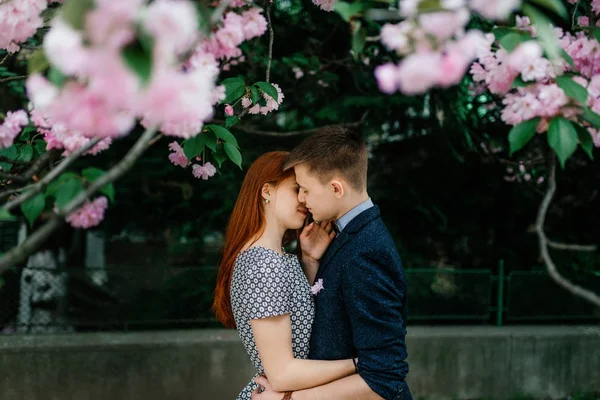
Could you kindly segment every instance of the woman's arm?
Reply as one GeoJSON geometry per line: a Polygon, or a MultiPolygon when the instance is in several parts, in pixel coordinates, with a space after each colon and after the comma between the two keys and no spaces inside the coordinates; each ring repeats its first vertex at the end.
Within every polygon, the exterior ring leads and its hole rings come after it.
{"type": "Polygon", "coordinates": [[[291,323],[289,314],[279,316],[260,319],[254,319],[250,321],[256,345],[267,377],[274,390],[279,391],[304,389],[322,385],[353,374],[355,369],[352,359],[331,361],[294,359],[292,348],[292,336],[291,323]]]}

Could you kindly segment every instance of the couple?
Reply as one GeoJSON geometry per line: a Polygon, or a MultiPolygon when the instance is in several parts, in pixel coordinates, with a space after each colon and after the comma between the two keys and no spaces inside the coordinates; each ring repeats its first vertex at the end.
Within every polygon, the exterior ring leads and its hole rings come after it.
{"type": "Polygon", "coordinates": [[[405,341],[406,329],[406,279],[394,242],[367,193],[367,149],[362,139],[343,128],[325,128],[303,141],[293,152],[269,152],[257,159],[248,170],[228,225],[215,293],[214,307],[218,319],[227,327],[235,327],[258,373],[238,396],[236,400],[327,399],[412,399],[405,379],[408,369],[405,341]],[[301,259],[282,250],[287,240],[300,239],[301,259]],[[305,225],[309,212],[315,222],[305,225]]]}

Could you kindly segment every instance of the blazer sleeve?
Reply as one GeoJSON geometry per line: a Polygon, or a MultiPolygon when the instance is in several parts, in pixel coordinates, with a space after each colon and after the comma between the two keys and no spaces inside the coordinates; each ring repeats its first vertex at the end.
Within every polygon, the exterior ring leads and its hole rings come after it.
{"type": "Polygon", "coordinates": [[[359,374],[374,392],[385,399],[401,398],[400,394],[406,386],[404,381],[408,372],[407,355],[405,342],[406,328],[405,323],[406,281],[399,258],[392,255],[392,250],[380,250],[361,254],[354,260],[350,261],[343,275],[342,295],[351,325],[353,345],[357,353],[359,374]]]}

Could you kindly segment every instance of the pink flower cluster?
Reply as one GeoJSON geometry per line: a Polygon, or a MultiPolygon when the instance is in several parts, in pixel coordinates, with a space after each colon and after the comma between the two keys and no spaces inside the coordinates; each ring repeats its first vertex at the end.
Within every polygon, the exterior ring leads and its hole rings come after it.
{"type": "Polygon", "coordinates": [[[242,107],[245,108],[249,108],[248,113],[251,114],[260,114],[265,115],[272,111],[277,110],[285,97],[281,89],[277,84],[273,83],[272,86],[274,86],[277,91],[278,95],[277,101],[272,97],[265,93],[263,93],[263,97],[266,102],[266,106],[261,106],[259,103],[252,105],[252,101],[249,96],[244,96],[241,101],[242,107]]]}
{"type": "MultiPolygon", "coordinates": [[[[44,135],[44,139],[47,143],[46,150],[57,149],[64,149],[63,156],[67,156],[85,146],[92,140],[84,136],[81,133],[67,129],[64,125],[53,123],[36,109],[31,110],[31,120],[37,127],[37,131],[44,135]]],[[[112,138],[108,137],[101,140],[94,146],[85,154],[95,155],[109,148],[112,143],[112,138]]]]}
{"type": "Polygon", "coordinates": [[[92,201],[88,201],[78,209],[69,214],[66,219],[71,226],[75,228],[87,229],[96,226],[104,219],[104,215],[108,205],[107,197],[101,196],[92,201]]]}
{"type": "Polygon", "coordinates": [[[337,2],[337,0],[312,0],[313,4],[317,5],[318,6],[323,10],[328,12],[333,10],[335,5],[337,2]]]}
{"type": "MultiPolygon", "coordinates": [[[[185,154],[182,147],[177,142],[173,142],[169,144],[169,148],[171,152],[168,157],[171,162],[175,165],[185,168],[192,165],[192,173],[194,177],[201,179],[206,180],[210,177],[214,176],[217,170],[210,162],[206,162],[201,165],[197,164],[192,164],[188,159],[185,154]]],[[[202,158],[198,157],[195,159],[199,160],[202,158]]]]}
{"type": "Polygon", "coordinates": [[[225,60],[242,57],[242,53],[239,47],[243,42],[260,36],[264,34],[267,28],[267,22],[262,14],[262,9],[253,7],[241,13],[229,12],[224,17],[222,26],[217,29],[209,38],[205,39],[198,48],[197,52],[212,54],[216,59],[225,60]]]}
{"type": "Polygon", "coordinates": [[[19,110],[14,112],[7,112],[6,117],[4,121],[0,127],[0,148],[5,148],[11,146],[14,140],[20,133],[23,127],[28,124],[28,119],[27,114],[24,110],[19,110]]]}
{"type": "MultiPolygon", "coordinates": [[[[600,112],[600,65],[600,44],[594,39],[590,39],[582,33],[574,35],[555,29],[556,34],[563,49],[574,59],[575,71],[563,60],[552,61],[543,57],[541,48],[536,41],[526,41],[509,53],[502,47],[492,50],[493,36],[488,36],[488,47],[478,52],[478,61],[471,66],[471,73],[474,80],[482,84],[493,93],[503,97],[502,102],[504,106],[501,117],[506,124],[513,125],[538,117],[542,118],[537,130],[541,133],[546,131],[550,120],[559,115],[575,121],[582,112],[582,106],[587,106],[596,112],[600,112]],[[588,90],[588,104],[582,105],[568,97],[555,81],[557,77],[562,76],[565,72],[580,72],[571,79],[588,90]],[[528,86],[513,87],[513,82],[519,76],[528,86]]],[[[529,19],[517,17],[517,26],[535,36],[535,28],[529,25],[529,19]]],[[[600,145],[600,138],[596,129],[588,128],[594,139],[596,145],[600,145]]]]}
{"type": "Polygon", "coordinates": [[[381,91],[391,93],[398,91],[410,95],[423,93],[434,87],[446,87],[459,83],[476,55],[477,49],[485,45],[485,39],[480,31],[472,30],[465,33],[464,28],[470,17],[470,11],[465,7],[453,7],[440,11],[417,14],[418,1],[404,1],[401,8],[407,19],[396,25],[386,24],[381,31],[381,40],[386,47],[404,57],[399,64],[388,63],[377,67],[374,73],[381,91]]]}
{"type": "Polygon", "coordinates": [[[101,0],[86,14],[84,30],[76,30],[60,17],[55,18],[43,44],[45,53],[51,64],[70,78],[60,89],[37,73],[28,78],[27,87],[33,106],[55,123],[72,132],[78,132],[85,137],[112,138],[127,134],[140,117],[146,125],[158,126],[165,134],[187,138],[199,133],[204,121],[212,116],[215,99],[215,80],[218,74],[218,65],[214,57],[207,54],[198,57],[194,65],[182,69],[180,56],[191,49],[198,39],[196,9],[189,0],[158,0],[148,4],[142,0],[115,1],[101,0]],[[149,80],[145,85],[123,60],[122,54],[126,46],[135,41],[138,29],[153,37],[152,64],[149,80]]]}
{"type": "Polygon", "coordinates": [[[47,8],[48,0],[11,0],[0,5],[0,49],[6,50],[10,53],[14,53],[20,49],[19,44],[26,41],[30,37],[34,35],[38,28],[42,27],[43,23],[40,13],[47,8]]]}

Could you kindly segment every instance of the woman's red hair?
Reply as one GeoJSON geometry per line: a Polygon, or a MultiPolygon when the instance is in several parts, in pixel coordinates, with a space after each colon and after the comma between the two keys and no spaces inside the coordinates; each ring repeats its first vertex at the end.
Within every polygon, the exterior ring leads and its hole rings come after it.
{"type": "Polygon", "coordinates": [[[216,285],[213,306],[217,319],[227,328],[235,328],[235,322],[231,306],[230,289],[235,261],[237,256],[247,243],[260,237],[264,231],[266,222],[264,205],[261,193],[262,187],[267,183],[278,185],[280,181],[294,175],[293,169],[283,171],[283,163],[289,152],[277,151],[263,154],[251,165],[245,177],[227,227],[224,246],[219,268],[216,285]]]}

